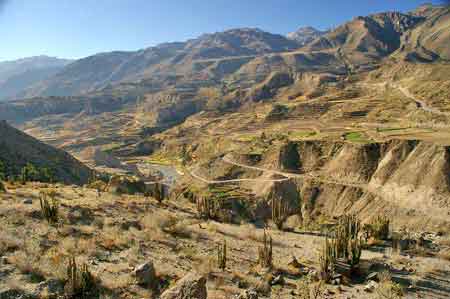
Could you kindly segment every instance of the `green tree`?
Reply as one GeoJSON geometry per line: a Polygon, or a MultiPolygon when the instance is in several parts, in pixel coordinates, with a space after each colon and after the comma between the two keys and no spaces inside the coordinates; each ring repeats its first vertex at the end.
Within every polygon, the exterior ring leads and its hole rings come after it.
{"type": "Polygon", "coordinates": [[[22,168],[20,176],[21,181],[24,183],[28,181],[37,181],[39,178],[39,173],[35,166],[28,162],[26,166],[22,168]]]}
{"type": "Polygon", "coordinates": [[[5,180],[6,176],[6,169],[4,164],[1,160],[0,163],[0,180],[5,180]]]}

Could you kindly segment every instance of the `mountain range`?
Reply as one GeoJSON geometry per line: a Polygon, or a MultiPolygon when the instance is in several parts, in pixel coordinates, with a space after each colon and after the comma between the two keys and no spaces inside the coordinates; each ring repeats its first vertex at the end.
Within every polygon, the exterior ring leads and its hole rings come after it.
{"type": "Polygon", "coordinates": [[[61,70],[71,62],[71,60],[63,59],[59,59],[54,57],[42,56],[36,56],[17,60],[0,62],[0,101],[5,100],[9,98],[18,96],[21,91],[33,85],[54,75],[61,70]]]}
{"type": "MultiPolygon", "coordinates": [[[[256,101],[272,98],[279,89],[296,82],[294,89],[304,86],[308,90],[324,80],[333,82],[340,77],[376,69],[388,61],[394,59],[407,62],[432,63],[446,63],[450,61],[450,15],[448,7],[425,5],[409,13],[389,12],[357,17],[329,31],[323,32],[310,27],[302,28],[286,37],[253,28],[234,29],[204,35],[185,42],[167,43],[137,51],[125,52],[118,51],[98,54],[74,61],[37,58],[16,62],[16,71],[3,71],[1,76],[23,77],[32,73],[46,74],[42,80],[21,80],[21,85],[10,99],[35,98],[30,100],[12,102],[0,107],[0,116],[9,120],[24,120],[48,113],[61,113],[65,109],[72,113],[109,111],[136,104],[141,107],[137,111],[155,111],[158,120],[181,119],[202,109],[206,103],[201,89],[212,88],[222,97],[222,107],[241,105],[247,100],[256,101]],[[29,61],[35,61],[36,69],[27,72],[28,67],[21,67],[29,61]]],[[[11,90],[3,87],[2,94],[12,94],[11,90]]]]}
{"type": "Polygon", "coordinates": [[[317,70],[340,74],[358,70],[373,69],[385,58],[392,54],[411,61],[446,61],[450,60],[449,32],[450,20],[448,8],[428,5],[408,13],[391,12],[381,13],[356,18],[330,31],[320,31],[310,27],[302,28],[285,36],[270,33],[254,28],[243,28],[203,35],[197,38],[183,42],[167,43],[133,52],[112,52],[96,54],[73,62],[42,57],[9,63],[0,64],[1,97],[26,98],[41,96],[61,96],[84,95],[128,84],[152,85],[152,89],[159,89],[174,85],[173,81],[200,84],[213,84],[225,80],[251,86],[255,81],[237,82],[235,78],[250,79],[260,82],[276,69],[300,72],[317,70]],[[17,66],[7,68],[12,64],[17,66]]]}

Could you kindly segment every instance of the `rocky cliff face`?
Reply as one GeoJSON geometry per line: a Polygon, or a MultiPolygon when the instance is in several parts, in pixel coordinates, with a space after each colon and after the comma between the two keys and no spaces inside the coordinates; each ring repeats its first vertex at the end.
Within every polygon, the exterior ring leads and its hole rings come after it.
{"type": "MultiPolygon", "coordinates": [[[[406,225],[412,228],[422,225],[434,229],[440,226],[449,224],[450,206],[450,147],[419,141],[392,140],[388,142],[361,145],[337,142],[311,141],[297,142],[295,145],[291,143],[280,148],[278,156],[274,156],[274,150],[254,162],[253,166],[273,169],[278,164],[281,171],[301,173],[285,183],[275,183],[265,192],[276,192],[292,197],[295,193],[300,203],[300,213],[305,220],[315,219],[321,215],[332,217],[347,213],[357,213],[367,220],[379,214],[385,214],[392,218],[394,225],[406,225]],[[284,192],[286,184],[290,185],[294,182],[298,191],[284,192]],[[278,163],[272,162],[274,158],[279,159],[278,163]]],[[[236,157],[236,159],[249,163],[253,160],[236,157]]],[[[286,198],[288,202],[296,199],[286,198]]]]}

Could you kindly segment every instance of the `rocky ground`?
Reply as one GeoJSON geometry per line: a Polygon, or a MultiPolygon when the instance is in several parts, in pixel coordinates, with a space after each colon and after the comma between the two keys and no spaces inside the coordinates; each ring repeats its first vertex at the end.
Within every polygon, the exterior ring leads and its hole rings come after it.
{"type": "MultiPolygon", "coordinates": [[[[50,298],[67,293],[67,269],[70,258],[74,257],[78,265],[85,263],[94,277],[102,298],[159,298],[184,298],[179,293],[192,292],[198,294],[188,298],[205,298],[203,285],[206,284],[207,298],[232,298],[239,295],[243,298],[252,298],[253,291],[261,298],[302,298],[305,289],[320,289],[323,294],[322,298],[378,298],[390,290],[391,281],[401,284],[405,298],[448,298],[450,294],[450,231],[423,235],[425,245],[400,253],[393,251],[389,241],[376,242],[364,250],[358,273],[351,277],[337,276],[332,284],[320,284],[313,279],[318,271],[318,255],[324,243],[324,237],[313,229],[302,228],[293,220],[286,224],[289,231],[280,231],[273,228],[270,223],[267,232],[273,239],[273,269],[269,271],[258,266],[258,247],[262,246],[263,227],[251,223],[227,224],[199,219],[194,205],[182,199],[165,200],[161,203],[141,195],[119,195],[103,192],[99,194],[93,189],[70,186],[29,183],[25,185],[6,184],[7,192],[0,195],[0,298],[50,298]],[[40,191],[53,189],[60,204],[57,223],[49,224],[42,216],[39,197],[40,191]],[[218,246],[226,242],[227,259],[225,271],[217,268],[218,246]],[[305,278],[314,281],[305,283],[305,278]]],[[[390,294],[388,298],[396,298],[394,294],[390,294]]]]}

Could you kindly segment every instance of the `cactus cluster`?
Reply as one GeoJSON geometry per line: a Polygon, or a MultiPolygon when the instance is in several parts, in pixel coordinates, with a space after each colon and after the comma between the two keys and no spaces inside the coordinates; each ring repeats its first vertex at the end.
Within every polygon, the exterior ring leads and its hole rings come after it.
{"type": "Polygon", "coordinates": [[[42,216],[51,224],[55,224],[59,221],[58,220],[59,201],[55,198],[56,194],[55,192],[40,192],[39,197],[40,195],[40,203],[42,216]],[[50,198],[50,200],[47,199],[50,198]]]}
{"type": "Polygon", "coordinates": [[[97,292],[96,281],[94,277],[90,272],[86,264],[83,264],[79,269],[74,257],[72,257],[69,261],[67,268],[67,274],[66,293],[68,298],[80,298],[84,299],[91,298],[95,298],[97,292]]]}
{"type": "Polygon", "coordinates": [[[217,251],[217,258],[218,268],[222,270],[223,272],[226,268],[227,258],[227,247],[225,239],[222,244],[218,244],[217,251]]]}
{"type": "Polygon", "coordinates": [[[198,217],[207,220],[211,219],[215,219],[219,210],[218,203],[214,198],[208,197],[197,197],[196,201],[197,207],[198,217]]]}
{"type": "Polygon", "coordinates": [[[359,264],[362,251],[362,243],[360,238],[361,224],[355,215],[344,215],[338,219],[338,222],[334,229],[334,233],[331,239],[327,237],[325,241],[325,245],[322,252],[319,257],[320,271],[322,279],[328,282],[332,276],[336,262],[339,259],[345,261],[352,269],[359,264]]]}
{"type": "Polygon", "coordinates": [[[263,244],[262,246],[258,248],[258,261],[259,265],[263,268],[272,268],[273,264],[272,257],[272,240],[271,236],[266,233],[266,230],[264,230],[263,240],[263,244]]]}
{"type": "Polygon", "coordinates": [[[361,228],[360,222],[355,215],[345,215],[340,217],[334,232],[336,252],[336,258],[342,258],[346,260],[352,267],[358,265],[361,254],[361,250],[362,246],[361,241],[359,235],[361,228]]]}

